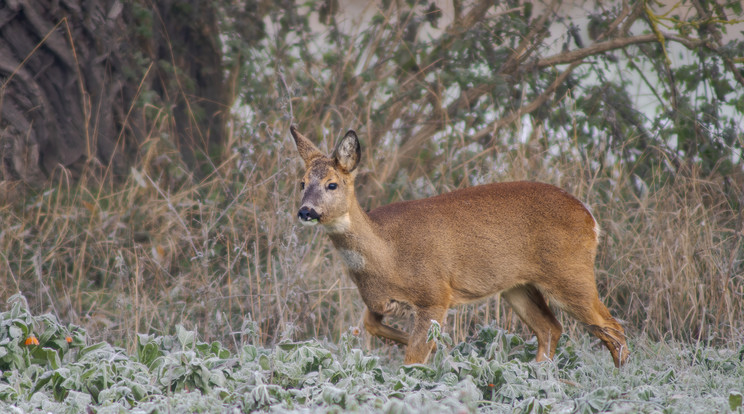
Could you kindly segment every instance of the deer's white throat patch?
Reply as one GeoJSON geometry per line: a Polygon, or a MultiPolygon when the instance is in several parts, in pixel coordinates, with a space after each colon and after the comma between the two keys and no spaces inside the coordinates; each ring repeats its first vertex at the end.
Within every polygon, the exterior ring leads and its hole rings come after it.
{"type": "Polygon", "coordinates": [[[364,269],[365,265],[365,260],[364,256],[360,253],[352,250],[346,249],[338,249],[348,268],[355,271],[360,271],[364,269]]]}
{"type": "Polygon", "coordinates": [[[344,233],[350,230],[351,223],[350,218],[348,213],[347,213],[329,222],[324,224],[327,232],[330,233],[344,233]]]}

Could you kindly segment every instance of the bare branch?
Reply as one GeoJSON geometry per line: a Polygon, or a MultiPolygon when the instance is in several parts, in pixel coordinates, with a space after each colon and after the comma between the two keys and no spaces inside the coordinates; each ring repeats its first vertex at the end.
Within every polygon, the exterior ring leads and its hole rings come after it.
{"type": "MultiPolygon", "coordinates": [[[[626,0],[623,0],[623,7],[621,11],[615,20],[609,25],[608,29],[599,35],[595,40],[597,42],[601,41],[608,37],[613,33],[623,20],[630,14],[631,10],[626,0]]],[[[638,17],[633,15],[626,23],[630,22],[631,23],[638,17]]]]}
{"type": "MultiPolygon", "coordinates": [[[[539,60],[531,65],[530,69],[549,67],[576,62],[591,56],[637,44],[653,43],[658,41],[656,34],[649,34],[623,38],[618,38],[607,41],[594,44],[588,47],[558,54],[539,60]]],[[[691,50],[703,46],[722,58],[727,68],[739,83],[744,87],[744,78],[739,72],[731,59],[726,56],[714,45],[709,42],[697,39],[691,39],[662,32],[662,34],[665,40],[679,43],[691,50]]]]}
{"type": "Polygon", "coordinates": [[[517,120],[524,115],[533,112],[547,101],[555,91],[566,79],[577,66],[583,62],[575,61],[553,81],[549,87],[534,100],[528,104],[519,108],[519,109],[500,119],[491,125],[476,132],[471,139],[476,141],[517,120]]]}
{"type": "MultiPolygon", "coordinates": [[[[533,67],[538,68],[548,67],[562,64],[566,64],[581,60],[585,58],[612,50],[623,48],[630,45],[657,42],[657,38],[655,34],[651,33],[649,34],[623,38],[619,38],[597,43],[585,48],[562,53],[538,60],[533,67]]],[[[662,34],[666,40],[678,42],[690,49],[706,44],[702,41],[689,39],[664,33],[662,34]]]]}
{"type": "Polygon", "coordinates": [[[472,7],[472,9],[460,20],[455,20],[449,29],[450,33],[459,30],[468,29],[478,22],[481,21],[487,10],[492,6],[493,6],[493,2],[489,0],[481,0],[479,3],[472,7]]]}
{"type": "Polygon", "coordinates": [[[539,19],[527,35],[526,35],[501,68],[500,73],[513,73],[518,67],[520,63],[526,59],[529,55],[527,52],[531,45],[533,51],[535,45],[540,42],[534,42],[534,38],[540,33],[544,31],[549,16],[555,12],[558,2],[557,0],[553,0],[545,12],[539,19]]]}

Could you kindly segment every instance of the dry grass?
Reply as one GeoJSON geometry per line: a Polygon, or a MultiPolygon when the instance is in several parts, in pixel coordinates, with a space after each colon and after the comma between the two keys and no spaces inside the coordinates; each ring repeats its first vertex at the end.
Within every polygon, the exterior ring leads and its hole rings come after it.
{"type": "Polygon", "coordinates": [[[658,339],[673,338],[696,341],[744,340],[741,317],[744,312],[744,225],[741,207],[744,200],[744,183],[741,176],[708,178],[701,176],[694,170],[643,191],[640,196],[629,198],[629,192],[615,194],[602,209],[606,212],[605,227],[607,231],[598,265],[608,301],[633,328],[658,339]]]}
{"type": "MultiPolygon", "coordinates": [[[[247,316],[259,323],[261,340],[269,344],[284,336],[336,339],[351,326],[358,326],[363,304],[321,229],[309,230],[299,227],[295,221],[300,165],[284,124],[248,133],[253,137],[242,142],[236,134],[226,150],[230,151],[218,172],[196,183],[175,154],[154,137],[143,160],[121,184],[101,183],[83,176],[75,185],[62,173],[53,188],[0,211],[0,278],[3,288],[0,301],[21,290],[37,312],[52,311],[63,320],[83,325],[95,337],[133,348],[136,332],[169,333],[178,322],[198,331],[206,341],[217,339],[229,344],[247,316]]],[[[533,154],[528,143],[514,151],[498,153],[487,161],[502,166],[477,175],[488,163],[470,163],[468,176],[488,181],[528,178],[551,182],[570,190],[592,206],[604,230],[597,266],[600,293],[615,315],[626,321],[629,335],[697,341],[742,341],[744,310],[744,249],[741,214],[742,176],[703,178],[694,170],[638,191],[632,177],[619,168],[609,178],[590,171],[582,164],[533,154]]],[[[494,321],[509,329],[524,330],[514,315],[496,298],[452,311],[446,325],[456,341],[465,339],[477,325],[494,321]]],[[[409,198],[466,184],[450,184],[458,163],[444,163],[440,182],[397,188],[394,193],[384,191],[385,186],[365,187],[366,204],[380,204],[381,199],[409,198]]],[[[368,159],[360,181],[371,183],[385,159],[368,159]]],[[[573,321],[563,319],[572,333],[577,325],[573,321]]]]}

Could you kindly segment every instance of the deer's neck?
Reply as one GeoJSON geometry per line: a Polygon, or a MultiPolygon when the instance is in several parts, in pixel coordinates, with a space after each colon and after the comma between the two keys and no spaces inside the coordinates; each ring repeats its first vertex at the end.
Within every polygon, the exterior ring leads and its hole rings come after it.
{"type": "Polygon", "coordinates": [[[375,230],[375,225],[354,199],[348,213],[325,225],[332,242],[343,258],[350,270],[355,273],[364,273],[379,266],[384,259],[388,246],[375,230]]]}

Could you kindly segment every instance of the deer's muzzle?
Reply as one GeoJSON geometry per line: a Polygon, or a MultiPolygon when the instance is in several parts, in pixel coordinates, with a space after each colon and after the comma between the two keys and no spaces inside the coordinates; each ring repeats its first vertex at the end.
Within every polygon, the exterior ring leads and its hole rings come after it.
{"type": "Polygon", "coordinates": [[[312,208],[305,206],[300,208],[298,213],[298,217],[300,221],[303,225],[314,225],[318,223],[320,218],[320,214],[319,214],[312,208]]]}

